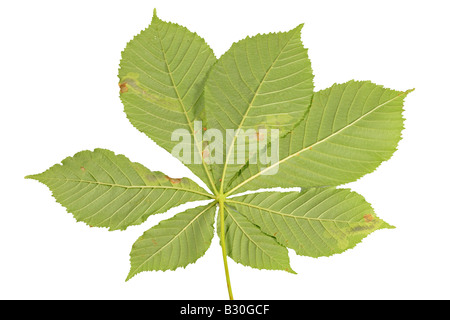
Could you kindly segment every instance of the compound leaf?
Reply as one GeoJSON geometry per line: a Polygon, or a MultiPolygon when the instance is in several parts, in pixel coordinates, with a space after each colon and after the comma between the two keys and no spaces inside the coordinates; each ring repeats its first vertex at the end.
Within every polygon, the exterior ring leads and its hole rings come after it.
{"type": "Polygon", "coordinates": [[[153,172],[141,165],[105,149],[79,152],[40,174],[27,176],[48,185],[55,198],[77,219],[93,226],[118,230],[142,223],[151,215],[159,213],[189,201],[210,200],[209,204],[181,212],[144,232],[133,245],[130,254],[131,266],[127,280],[144,271],[159,270],[174,270],[194,262],[206,252],[213,238],[216,207],[219,206],[218,231],[223,250],[228,291],[232,296],[226,260],[228,256],[238,263],[258,269],[281,270],[294,273],[289,262],[288,247],[300,255],[316,257],[333,255],[354,247],[365,237],[376,230],[393,227],[378,217],[369,203],[358,193],[334,187],[356,180],[373,171],[396,151],[403,127],[403,102],[410,90],[402,92],[385,88],[368,81],[350,81],[313,93],[313,75],[309,58],[300,38],[302,24],[288,32],[261,34],[238,41],[218,60],[202,38],[182,26],[160,20],[155,12],[150,26],[132,39],[122,53],[119,72],[120,97],[127,117],[134,126],[180,160],[210,188],[212,195],[188,178],[173,179],[160,172],[153,172]],[[259,192],[236,196],[239,192],[275,187],[302,187],[302,192],[259,192]],[[269,149],[272,154],[268,162],[269,149]]]}
{"type": "Polygon", "coordinates": [[[262,231],[275,237],[279,243],[295,250],[297,254],[314,257],[327,256],[342,252],[353,247],[365,237],[376,230],[393,227],[376,216],[370,204],[360,195],[347,189],[323,188],[312,188],[301,192],[264,192],[235,197],[228,199],[228,203],[248,218],[252,222],[260,227],[262,231]]]}
{"type": "Polygon", "coordinates": [[[100,227],[106,227],[110,230],[125,229],[131,225],[136,225],[145,221],[149,215],[164,212],[171,208],[190,201],[211,199],[207,192],[189,178],[175,179],[167,176],[160,172],[153,172],[138,163],[132,162],[123,155],[116,155],[111,151],[103,149],[96,149],[92,151],[82,151],[63,160],[61,164],[57,164],[41,174],[26,176],[28,178],[37,180],[47,185],[53,193],[54,198],[75,216],[77,221],[82,221],[91,226],[100,227]]]}
{"type": "Polygon", "coordinates": [[[216,207],[213,201],[211,204],[190,209],[180,213],[169,219],[161,221],[159,224],[146,231],[133,245],[130,255],[131,268],[127,280],[131,279],[135,275],[143,271],[162,270],[174,270],[179,267],[186,267],[188,264],[193,263],[205,253],[209,247],[214,234],[214,219],[216,207]]]}

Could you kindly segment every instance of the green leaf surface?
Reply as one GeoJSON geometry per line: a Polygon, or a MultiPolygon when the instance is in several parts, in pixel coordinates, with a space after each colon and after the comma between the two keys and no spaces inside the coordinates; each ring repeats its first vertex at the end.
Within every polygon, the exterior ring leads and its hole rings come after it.
{"type": "Polygon", "coordinates": [[[116,155],[111,151],[103,149],[96,149],[92,151],[82,151],[71,157],[64,159],[61,164],[57,164],[41,174],[27,176],[27,178],[38,180],[49,187],[57,201],[65,207],[78,221],[82,221],[93,227],[106,227],[110,230],[124,229],[131,225],[137,225],[143,222],[151,215],[164,212],[171,208],[190,201],[210,199],[210,195],[193,181],[187,178],[177,179],[169,177],[160,172],[153,172],[138,163],[132,162],[123,155],[116,155]]]}
{"type": "Polygon", "coordinates": [[[155,15],[150,26],[132,39],[127,45],[122,54],[119,71],[121,99],[124,105],[126,114],[132,124],[170,153],[180,141],[171,139],[172,133],[176,130],[186,130],[190,135],[193,146],[192,163],[184,163],[209,186],[211,185],[206,164],[194,164],[194,157],[202,158],[202,146],[194,134],[194,122],[196,118],[202,111],[203,106],[202,97],[204,83],[210,68],[216,61],[213,52],[200,36],[177,24],[164,22],[155,15]]]}
{"type": "Polygon", "coordinates": [[[194,208],[177,214],[172,218],[162,221],[157,225],[146,231],[133,245],[130,255],[131,268],[127,280],[131,279],[135,275],[143,271],[162,270],[174,270],[180,267],[186,267],[188,264],[193,263],[205,253],[209,247],[214,234],[214,219],[216,208],[214,201],[208,205],[194,208]]]}
{"type": "Polygon", "coordinates": [[[328,256],[342,252],[353,247],[365,237],[377,229],[394,228],[376,216],[370,204],[360,195],[347,189],[321,188],[312,188],[301,192],[267,192],[255,193],[231,198],[227,200],[228,204],[234,207],[252,222],[260,227],[262,231],[275,237],[280,244],[295,250],[297,254],[313,257],[328,256]]]}
{"type": "Polygon", "coordinates": [[[240,134],[244,134],[246,130],[278,129],[282,135],[290,130],[303,119],[310,104],[313,88],[313,76],[310,62],[307,55],[307,50],[303,47],[300,37],[301,25],[288,32],[274,33],[249,37],[233,44],[229,50],[224,54],[212,68],[205,86],[205,109],[209,128],[219,129],[224,138],[230,128],[236,131],[230,135],[230,145],[214,151],[219,154],[218,158],[222,159],[222,164],[213,166],[214,178],[218,188],[229,180],[240,168],[242,164],[237,163],[240,155],[248,160],[248,141],[243,155],[238,148],[234,147],[240,134]]]}
{"type": "Polygon", "coordinates": [[[384,161],[389,159],[395,151],[401,138],[401,132],[404,127],[402,115],[404,99],[411,90],[403,92],[388,89],[367,81],[350,81],[343,84],[338,84],[314,94],[311,107],[307,116],[290,134],[280,141],[280,160],[269,167],[256,167],[249,166],[242,170],[240,175],[229,189],[229,194],[262,188],[279,187],[297,187],[336,186],[354,181],[366,174],[372,172],[384,161]],[[275,168],[278,169],[276,175],[268,175],[264,173],[275,168]]]}
{"type": "MultiPolygon", "coordinates": [[[[225,226],[227,255],[238,263],[258,269],[279,270],[295,273],[291,268],[289,262],[289,258],[287,249],[278,243],[275,238],[261,231],[260,228],[251,222],[244,216],[232,208],[225,206],[225,226]]],[[[219,221],[217,230],[221,230],[219,221]]]]}

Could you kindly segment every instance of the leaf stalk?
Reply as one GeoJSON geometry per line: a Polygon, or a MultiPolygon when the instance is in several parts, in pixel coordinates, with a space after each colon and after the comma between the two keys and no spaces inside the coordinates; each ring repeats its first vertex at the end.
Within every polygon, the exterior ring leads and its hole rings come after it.
{"type": "Polygon", "coordinates": [[[230,300],[234,300],[233,297],[229,273],[227,261],[227,254],[225,238],[225,220],[224,213],[225,197],[218,197],[219,208],[220,222],[220,241],[222,249],[222,253],[224,265],[226,279],[228,292],[230,300]]]}

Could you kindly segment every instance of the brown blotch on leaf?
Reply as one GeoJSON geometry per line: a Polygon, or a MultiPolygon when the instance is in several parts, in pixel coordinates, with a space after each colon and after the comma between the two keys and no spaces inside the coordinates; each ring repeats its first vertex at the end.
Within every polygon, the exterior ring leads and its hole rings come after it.
{"type": "Polygon", "coordinates": [[[374,220],[374,218],[371,214],[367,214],[363,216],[365,221],[366,222],[370,222],[374,220]]]}
{"type": "Polygon", "coordinates": [[[151,240],[154,246],[155,245],[156,246],[157,245],[157,241],[155,239],[151,239],[151,240]]]}
{"type": "Polygon", "coordinates": [[[182,179],[180,178],[172,178],[166,175],[165,178],[171,182],[172,184],[176,184],[181,183],[182,179]]]}
{"type": "Polygon", "coordinates": [[[309,150],[312,150],[312,147],[310,145],[309,150]]]}
{"type": "Polygon", "coordinates": [[[81,171],[84,172],[87,170],[82,166],[81,168],[80,166],[81,171]]]}
{"type": "Polygon", "coordinates": [[[259,132],[259,131],[254,135],[256,135],[256,139],[257,141],[261,141],[264,140],[264,134],[259,132]]]}
{"type": "Polygon", "coordinates": [[[128,91],[127,83],[125,82],[121,83],[119,83],[120,91],[120,93],[124,93],[128,91]]]}

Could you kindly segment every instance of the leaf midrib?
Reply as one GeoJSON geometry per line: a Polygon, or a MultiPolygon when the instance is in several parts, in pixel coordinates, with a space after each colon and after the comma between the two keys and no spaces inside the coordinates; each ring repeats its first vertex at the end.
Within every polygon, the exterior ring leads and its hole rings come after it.
{"type": "Polygon", "coordinates": [[[179,191],[184,191],[198,194],[206,197],[215,199],[215,197],[211,194],[191,189],[177,187],[171,186],[155,186],[141,185],[143,186],[135,185],[123,185],[114,183],[110,183],[80,179],[57,178],[47,177],[46,180],[58,180],[75,182],[82,183],[102,185],[111,187],[115,187],[129,189],[173,189],[179,191]]]}
{"type": "Polygon", "coordinates": [[[294,214],[289,214],[274,210],[268,208],[250,204],[245,202],[237,201],[231,199],[227,199],[227,202],[235,203],[240,205],[244,205],[253,208],[271,213],[277,214],[281,216],[297,219],[300,219],[310,221],[318,221],[322,223],[323,222],[343,223],[350,224],[351,222],[352,221],[333,219],[327,219],[310,217],[293,215],[294,214]]]}

